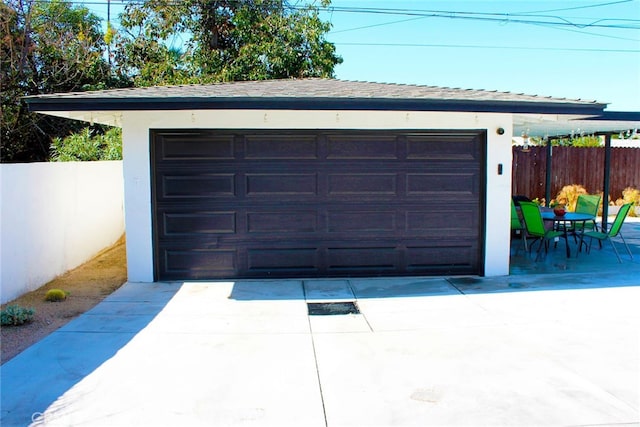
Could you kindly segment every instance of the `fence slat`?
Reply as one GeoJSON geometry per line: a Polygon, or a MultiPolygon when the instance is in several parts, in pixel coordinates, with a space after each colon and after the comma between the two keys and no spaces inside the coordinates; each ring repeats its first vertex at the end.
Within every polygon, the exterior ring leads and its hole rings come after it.
{"type": "MultiPolygon", "coordinates": [[[[554,199],[563,186],[574,184],[582,185],[590,194],[603,192],[604,156],[604,147],[569,147],[557,146],[552,148],[552,166],[551,195],[554,199]]],[[[529,152],[524,152],[520,146],[513,146],[512,195],[523,195],[532,198],[545,198],[546,147],[536,146],[530,147],[529,152]]],[[[640,148],[611,148],[610,188],[609,192],[613,201],[622,197],[622,191],[628,187],[640,188],[640,148]]]]}

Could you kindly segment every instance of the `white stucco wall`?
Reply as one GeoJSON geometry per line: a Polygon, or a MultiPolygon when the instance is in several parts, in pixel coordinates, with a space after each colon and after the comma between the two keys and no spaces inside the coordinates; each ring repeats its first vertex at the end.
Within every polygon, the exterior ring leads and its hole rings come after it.
{"type": "Polygon", "coordinates": [[[507,275],[509,270],[509,254],[511,171],[511,152],[512,118],[511,114],[485,113],[351,111],[227,110],[197,110],[193,111],[170,111],[124,112],[122,116],[127,236],[128,276],[129,281],[153,282],[152,215],[151,199],[149,130],[190,128],[211,129],[355,129],[360,130],[413,129],[486,129],[488,137],[487,146],[487,198],[485,256],[485,276],[507,275]],[[502,164],[502,174],[498,175],[498,164],[502,164]],[[498,127],[504,129],[502,136],[497,133],[498,127]]]}
{"type": "Polygon", "coordinates": [[[104,161],[100,162],[81,162],[4,164],[0,165],[0,299],[4,303],[39,287],[59,275],[78,266],[120,238],[124,231],[122,161],[104,161]]]}

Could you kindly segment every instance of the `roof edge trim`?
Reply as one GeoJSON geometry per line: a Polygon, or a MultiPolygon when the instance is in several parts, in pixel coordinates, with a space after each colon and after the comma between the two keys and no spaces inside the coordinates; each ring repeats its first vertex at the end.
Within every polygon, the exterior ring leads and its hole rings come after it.
{"type": "Polygon", "coordinates": [[[248,97],[210,98],[194,97],[172,98],[143,97],[129,98],[87,98],[77,99],[25,97],[30,111],[38,112],[67,111],[127,111],[188,110],[192,109],[205,110],[244,110],[248,109],[267,110],[355,110],[425,111],[526,113],[571,114],[603,116],[603,111],[607,104],[599,103],[556,102],[492,100],[424,99],[364,98],[310,98],[248,97]]]}
{"type": "Polygon", "coordinates": [[[593,118],[590,120],[615,121],[635,121],[640,122],[640,112],[634,111],[604,111],[601,115],[593,118]]]}

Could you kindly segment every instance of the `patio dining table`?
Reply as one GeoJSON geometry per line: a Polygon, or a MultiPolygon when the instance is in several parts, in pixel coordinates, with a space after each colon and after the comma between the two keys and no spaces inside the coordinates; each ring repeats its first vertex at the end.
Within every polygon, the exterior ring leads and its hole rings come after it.
{"type": "MultiPolygon", "coordinates": [[[[575,223],[581,222],[583,225],[581,234],[584,233],[584,225],[587,221],[591,221],[595,220],[595,216],[589,214],[570,212],[568,212],[563,215],[557,215],[552,211],[543,211],[541,214],[544,221],[553,221],[555,229],[562,223],[564,225],[562,228],[564,232],[564,236],[566,243],[566,254],[567,258],[570,258],[571,254],[568,238],[568,229],[573,228],[575,231],[575,223]]],[[[581,235],[578,244],[579,244],[578,251],[580,251],[583,240],[581,235]]]]}

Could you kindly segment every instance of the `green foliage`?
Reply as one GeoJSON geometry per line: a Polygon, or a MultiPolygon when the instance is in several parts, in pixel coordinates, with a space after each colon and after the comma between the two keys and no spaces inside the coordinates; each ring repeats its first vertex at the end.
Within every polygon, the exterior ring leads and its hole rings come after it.
{"type": "Polygon", "coordinates": [[[571,140],[571,145],[575,147],[602,147],[602,142],[600,137],[594,136],[580,136],[582,137],[575,138],[571,140]]]}
{"type": "Polygon", "coordinates": [[[2,37],[2,47],[0,51],[0,89],[2,104],[2,119],[0,125],[0,145],[2,162],[39,161],[48,159],[51,137],[62,137],[80,129],[82,125],[70,120],[28,112],[22,97],[39,94],[85,90],[121,86],[127,82],[112,74],[103,53],[106,47],[103,38],[100,18],[92,13],[85,7],[75,6],[70,2],[58,0],[47,1],[17,0],[3,0],[0,4],[0,33],[2,37]]]}
{"type": "Polygon", "coordinates": [[[67,297],[68,293],[60,289],[51,289],[46,292],[45,296],[45,300],[51,302],[57,302],[64,301],[67,297]]]}
{"type": "Polygon", "coordinates": [[[107,22],[107,30],[105,33],[104,37],[104,41],[107,45],[111,45],[117,33],[117,32],[112,26],[110,22],[107,22]]]}
{"type": "Polygon", "coordinates": [[[121,128],[112,128],[106,132],[102,136],[103,145],[101,160],[122,160],[122,132],[121,128]]]}
{"type": "Polygon", "coordinates": [[[0,311],[0,326],[16,326],[24,324],[32,321],[35,311],[33,308],[27,308],[21,307],[17,305],[9,305],[4,309],[0,311]]]}
{"type": "Polygon", "coordinates": [[[552,140],[552,146],[562,146],[585,147],[600,147],[603,145],[600,137],[596,136],[579,136],[579,137],[556,139],[552,140]]]}
{"type": "Polygon", "coordinates": [[[67,161],[86,161],[109,160],[118,160],[122,159],[122,141],[120,128],[111,128],[103,133],[95,133],[88,127],[79,132],[71,135],[65,138],[55,138],[51,145],[51,160],[60,162],[67,161]]]}
{"type": "MultiPolygon", "coordinates": [[[[183,0],[179,2],[168,0],[147,0],[128,4],[121,18],[122,31],[117,36],[115,57],[121,74],[132,75],[137,87],[164,84],[205,83],[219,81],[248,80],[301,77],[333,77],[333,67],[343,61],[336,53],[334,45],[326,41],[325,36],[331,25],[320,20],[317,6],[292,7],[282,0],[183,0]]],[[[329,1],[323,1],[321,5],[328,5],[329,1]]]]}

